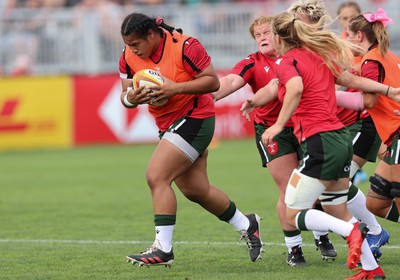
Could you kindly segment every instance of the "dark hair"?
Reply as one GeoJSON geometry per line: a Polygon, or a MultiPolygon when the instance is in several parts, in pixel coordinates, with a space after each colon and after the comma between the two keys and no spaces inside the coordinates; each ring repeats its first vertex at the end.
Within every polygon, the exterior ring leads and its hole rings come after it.
{"type": "MultiPolygon", "coordinates": [[[[128,36],[134,33],[138,38],[145,39],[147,36],[149,30],[153,30],[158,33],[162,36],[163,32],[161,27],[169,32],[173,36],[173,32],[175,28],[164,23],[162,19],[151,18],[146,15],[139,13],[132,13],[126,16],[121,26],[121,36],[128,36]]],[[[182,34],[182,29],[176,29],[176,31],[182,34]]],[[[177,40],[173,37],[173,41],[176,42],[177,40]]]]}

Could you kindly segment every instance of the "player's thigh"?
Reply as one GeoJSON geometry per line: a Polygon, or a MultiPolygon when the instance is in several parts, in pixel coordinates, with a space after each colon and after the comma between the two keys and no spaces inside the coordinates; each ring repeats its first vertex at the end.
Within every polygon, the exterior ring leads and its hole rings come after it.
{"type": "Polygon", "coordinates": [[[256,145],[260,156],[263,167],[269,167],[269,164],[273,162],[275,159],[279,158],[284,155],[296,153],[297,160],[300,160],[302,153],[301,148],[293,132],[293,128],[284,128],[284,130],[276,136],[274,138],[269,145],[265,146],[262,141],[262,135],[268,127],[262,124],[254,124],[256,145]]]}
{"type": "Polygon", "coordinates": [[[280,194],[284,194],[286,189],[287,184],[291,175],[292,171],[298,167],[298,158],[296,153],[292,153],[290,154],[286,154],[279,157],[268,163],[267,166],[271,175],[273,178],[277,186],[280,191],[280,194]]]}
{"type": "Polygon", "coordinates": [[[289,180],[286,190],[285,197],[285,202],[288,208],[300,210],[312,208],[315,202],[320,196],[325,189],[324,185],[319,179],[311,177],[307,175],[302,173],[300,169],[295,169],[292,173],[289,180]]]}
{"type": "Polygon", "coordinates": [[[190,167],[190,168],[174,180],[176,184],[180,191],[186,195],[198,195],[206,192],[209,190],[210,186],[207,173],[207,165],[208,149],[203,154],[203,155],[197,158],[190,167]]]}
{"type": "Polygon", "coordinates": [[[170,184],[179,176],[187,171],[191,167],[192,163],[190,159],[174,144],[164,139],[161,139],[151,157],[147,167],[146,173],[146,177],[148,182],[150,186],[155,186],[161,182],[165,183],[170,184]]]}
{"type": "Polygon", "coordinates": [[[202,119],[198,119],[187,117],[182,117],[182,118],[173,123],[167,131],[161,135],[162,138],[167,140],[175,145],[186,154],[191,161],[194,162],[198,156],[202,155],[206,150],[210,143],[213,137],[215,126],[215,117],[213,117],[202,119]]]}
{"type": "Polygon", "coordinates": [[[169,129],[164,133],[160,134],[161,139],[150,161],[147,174],[150,176],[160,176],[164,178],[167,177],[173,180],[180,176],[190,169],[193,163],[204,154],[213,136],[215,124],[215,119],[214,117],[203,119],[195,119],[186,117],[180,119],[173,123],[169,129]]]}

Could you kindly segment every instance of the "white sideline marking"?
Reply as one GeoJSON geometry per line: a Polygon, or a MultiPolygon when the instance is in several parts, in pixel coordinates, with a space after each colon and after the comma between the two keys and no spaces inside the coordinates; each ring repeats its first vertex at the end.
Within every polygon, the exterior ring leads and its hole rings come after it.
{"type": "MultiPolygon", "coordinates": [[[[69,240],[41,239],[0,239],[0,243],[47,243],[76,244],[150,244],[154,241],[140,241],[136,240],[132,241],[126,241],[104,240],[69,240]]],[[[175,241],[174,244],[189,245],[218,245],[222,246],[231,245],[237,245],[242,246],[247,245],[243,242],[211,242],[189,241],[175,241]]],[[[264,242],[264,245],[269,246],[279,246],[286,247],[285,243],[264,242]]],[[[384,249],[400,249],[400,246],[384,245],[384,249]]],[[[304,243],[303,246],[306,247],[315,247],[315,244],[304,243]]],[[[347,244],[335,244],[335,247],[347,247],[347,244]]]]}

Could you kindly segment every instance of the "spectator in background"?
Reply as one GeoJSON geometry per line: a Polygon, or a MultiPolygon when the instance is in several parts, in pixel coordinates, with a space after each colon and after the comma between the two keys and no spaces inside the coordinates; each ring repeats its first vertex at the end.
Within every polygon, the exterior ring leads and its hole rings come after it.
{"type": "Polygon", "coordinates": [[[30,74],[30,66],[31,64],[29,56],[25,54],[21,54],[16,57],[14,65],[11,71],[10,75],[14,77],[22,76],[26,76],[30,74]]]}
{"type": "Polygon", "coordinates": [[[65,3],[66,1],[65,6],[68,7],[72,7],[76,5],[82,1],[80,0],[66,0],[65,3]]]}
{"type": "Polygon", "coordinates": [[[66,7],[66,0],[42,0],[44,9],[45,8],[50,8],[54,9],[55,8],[59,8],[66,7]]]}
{"type": "Polygon", "coordinates": [[[79,32],[84,32],[85,20],[89,20],[95,17],[99,28],[97,29],[100,33],[99,36],[93,36],[95,40],[100,40],[100,49],[99,58],[107,61],[111,61],[115,59],[116,46],[120,46],[122,48],[119,34],[114,31],[119,29],[122,19],[119,6],[115,1],[101,0],[81,0],[81,2],[74,6],[75,13],[74,22],[75,29],[79,32]]]}
{"type": "Polygon", "coordinates": [[[16,9],[24,7],[22,3],[15,0],[7,1],[7,4],[2,12],[0,20],[1,20],[2,29],[1,48],[2,50],[0,60],[6,65],[12,65],[6,69],[5,68],[6,74],[13,75],[20,75],[29,73],[28,69],[36,60],[38,51],[39,39],[35,33],[30,29],[29,22],[30,17],[25,18],[22,20],[14,17],[16,9]]]}

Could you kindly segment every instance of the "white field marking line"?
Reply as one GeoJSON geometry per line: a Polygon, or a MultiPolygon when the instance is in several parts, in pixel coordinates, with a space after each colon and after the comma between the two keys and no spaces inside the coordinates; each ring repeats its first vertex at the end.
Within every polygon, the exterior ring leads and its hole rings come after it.
{"type": "MultiPolygon", "coordinates": [[[[103,240],[69,240],[41,239],[0,239],[0,243],[45,243],[49,244],[53,243],[66,244],[151,244],[153,241],[136,241],[138,240],[130,241],[103,240]]],[[[217,245],[221,246],[236,245],[242,246],[247,245],[243,242],[215,242],[185,241],[175,241],[174,244],[185,245],[217,245]]],[[[286,247],[286,244],[282,243],[266,242],[262,242],[267,246],[279,246],[286,247]]],[[[384,245],[384,249],[400,249],[400,246],[384,245]]],[[[303,243],[303,247],[315,247],[315,244],[303,243]]],[[[347,247],[347,244],[335,244],[335,247],[347,247]]]]}

